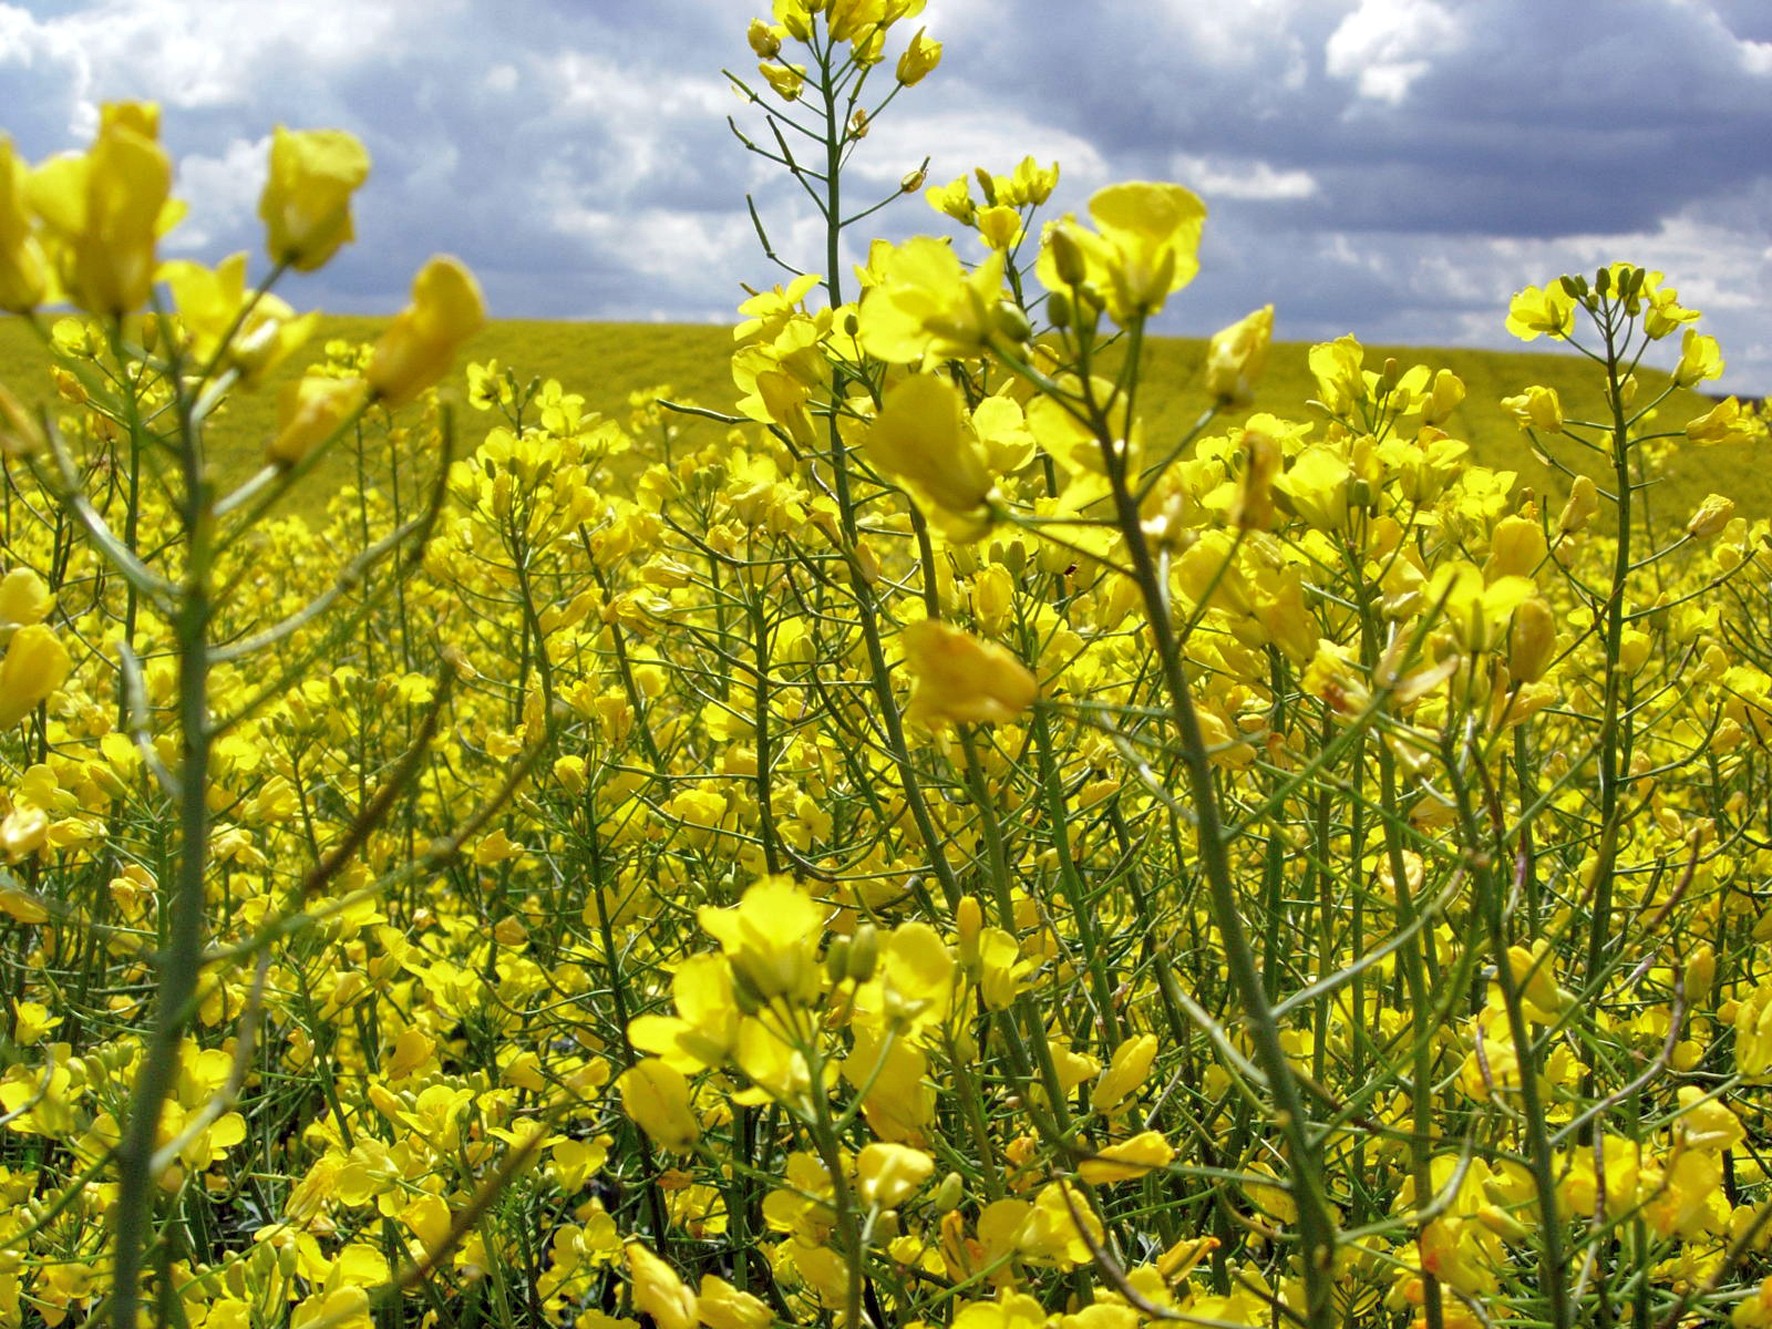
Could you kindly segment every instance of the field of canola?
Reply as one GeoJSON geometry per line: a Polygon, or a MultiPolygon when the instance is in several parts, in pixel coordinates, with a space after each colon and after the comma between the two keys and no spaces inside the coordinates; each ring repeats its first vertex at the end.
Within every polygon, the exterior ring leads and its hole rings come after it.
{"type": "MultiPolygon", "coordinates": [[[[278,394],[262,462],[223,483],[205,448],[220,403],[255,394],[310,330],[283,298],[345,243],[367,159],[347,134],[277,131],[263,203],[269,274],[156,259],[173,180],[152,106],[111,105],[89,150],[30,167],[0,139],[0,308],[29,317],[52,368],[0,393],[0,994],[0,1326],[622,1326],[1134,1329],[1138,1326],[1759,1326],[1772,1322],[1766,1082],[1772,1075],[1772,595],[1768,528],[1713,494],[1677,517],[1644,506],[1663,471],[1701,448],[1765,455],[1758,407],[1684,395],[1721,373],[1722,352],[1662,276],[1623,263],[1522,291],[1498,320],[1590,352],[1591,408],[1526,382],[1501,405],[1557,477],[1533,492],[1448,431],[1466,386],[1446,369],[1375,360],[1351,336],[1310,350],[1310,401],[1264,390],[1271,309],[1212,339],[1195,424],[1157,431],[1141,409],[1146,324],[1193,275],[1205,208],[1182,186],[1133,181],[1097,192],[1084,219],[1039,217],[1058,170],[1029,161],[927,191],[958,242],[917,238],[754,296],[730,346],[738,404],[724,422],[643,405],[619,419],[517,366],[470,365],[459,410],[435,393],[484,319],[476,281],[454,259],[433,259],[375,343],[342,340],[278,394]],[[359,477],[313,526],[279,515],[340,454],[359,477]]],[[[780,169],[842,159],[886,103],[940,61],[912,0],[781,0],[748,34],[760,64],[751,112],[782,124],[780,169]]]]}

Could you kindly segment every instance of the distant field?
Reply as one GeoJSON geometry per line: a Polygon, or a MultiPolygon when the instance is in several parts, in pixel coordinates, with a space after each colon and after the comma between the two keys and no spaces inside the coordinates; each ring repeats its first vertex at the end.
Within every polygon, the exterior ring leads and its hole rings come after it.
{"type": "MultiPolygon", "coordinates": [[[[591,408],[618,419],[627,415],[630,394],[668,385],[674,398],[729,411],[735,398],[727,366],[732,334],[725,326],[622,324],[509,320],[493,322],[471,342],[460,364],[493,358],[523,374],[558,379],[567,390],[582,394],[591,408]]],[[[1532,383],[1556,387],[1571,417],[1592,418],[1599,405],[1591,364],[1575,356],[1474,350],[1368,347],[1366,365],[1376,369],[1392,354],[1405,366],[1418,362],[1449,367],[1464,379],[1469,395],[1446,428],[1469,443],[1482,464],[1519,471],[1521,483],[1545,492],[1561,492],[1562,482],[1536,460],[1498,401],[1532,383]]],[[[1676,468],[1652,505],[1666,519],[1680,519],[1711,491],[1732,495],[1743,515],[1762,516],[1772,512],[1772,488],[1765,459],[1739,449],[1691,450],[1676,458],[1676,468]]],[[[1204,404],[1197,385],[1206,343],[1200,339],[1166,338],[1153,340],[1142,405],[1151,439],[1173,436],[1187,427],[1204,404]]],[[[240,474],[253,465],[273,420],[274,391],[238,395],[214,429],[218,458],[227,473],[240,474]]],[[[1313,414],[1304,404],[1314,391],[1303,343],[1276,343],[1256,407],[1305,420],[1313,414]]],[[[0,319],[0,378],[27,402],[43,396],[45,356],[29,328],[16,318],[0,319]]],[[[284,369],[286,377],[301,372],[330,339],[371,340],[386,320],[329,315],[308,347],[310,354],[284,369]]],[[[341,456],[315,477],[313,512],[324,506],[320,495],[349,479],[350,464],[341,456]]],[[[1670,406],[1669,423],[1679,425],[1711,404],[1696,393],[1680,392],[1670,406]]],[[[463,409],[464,448],[472,445],[485,417],[463,409]]],[[[1656,392],[1665,380],[1644,372],[1643,394],[1656,392]]],[[[687,418],[685,429],[718,427],[687,418]]]]}

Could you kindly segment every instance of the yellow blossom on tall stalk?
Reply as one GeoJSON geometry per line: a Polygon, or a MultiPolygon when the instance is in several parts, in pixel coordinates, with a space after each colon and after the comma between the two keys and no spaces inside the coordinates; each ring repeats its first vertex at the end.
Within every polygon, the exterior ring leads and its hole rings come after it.
{"type": "Polygon", "coordinates": [[[1555,339],[1566,339],[1574,330],[1574,299],[1560,286],[1553,285],[1543,288],[1528,286],[1513,297],[1506,320],[1507,330],[1522,341],[1531,341],[1542,335],[1548,335],[1555,339]]]}
{"type": "Polygon", "coordinates": [[[943,378],[916,373],[889,391],[866,437],[865,454],[885,475],[903,482],[958,534],[980,534],[988,525],[995,486],[956,389],[943,378]]]}
{"type": "Polygon", "coordinates": [[[320,318],[316,312],[297,317],[291,307],[272,294],[248,294],[245,253],[230,256],[212,270],[190,260],[173,260],[161,265],[160,277],[172,294],[183,330],[190,338],[190,351],[199,362],[206,362],[221,350],[223,367],[236,370],[245,384],[254,385],[284,361],[310,334],[320,318]]]}
{"type": "Polygon", "coordinates": [[[170,198],[173,165],[158,141],[158,107],[117,103],[104,108],[97,137],[87,154],[63,154],[40,165],[27,180],[26,197],[43,224],[43,237],[67,298],[87,312],[115,317],[141,309],[147,303],[155,276],[157,240],[178,214],[170,198]]]}
{"type": "Polygon", "coordinates": [[[1177,184],[1138,181],[1108,186],[1090,197],[1089,214],[1097,229],[1091,232],[1069,215],[1050,229],[1036,268],[1041,281],[1052,292],[1067,292],[1085,286],[1099,294],[1111,319],[1122,325],[1160,312],[1169,294],[1189,284],[1198,271],[1198,248],[1206,214],[1205,204],[1191,191],[1177,184]]]}
{"type": "Polygon", "coordinates": [[[273,262],[288,265],[298,271],[311,272],[327,263],[341,246],[355,239],[350,207],[352,197],[366,180],[371,166],[368,153],[357,138],[342,130],[292,131],[280,125],[274,129],[269,160],[269,174],[259,202],[259,215],[266,228],[266,247],[273,262]]]}
{"type": "Polygon", "coordinates": [[[926,37],[926,30],[920,28],[899,58],[895,73],[898,82],[905,87],[913,86],[924,78],[938,66],[942,55],[942,43],[926,37]]]}
{"type": "Polygon", "coordinates": [[[916,237],[898,246],[888,246],[871,256],[864,282],[867,286],[858,311],[860,344],[865,352],[893,364],[912,364],[926,357],[941,359],[972,356],[984,349],[996,327],[996,309],[1003,296],[1004,257],[995,251],[969,274],[949,244],[929,237],[916,237]]]}
{"type": "Polygon", "coordinates": [[[484,304],[476,280],[459,261],[446,255],[432,258],[416,276],[412,286],[413,303],[400,313],[375,345],[365,376],[374,396],[388,406],[401,406],[438,381],[449,369],[460,347],[485,324],[484,304]]]}
{"type": "Polygon", "coordinates": [[[337,433],[361,408],[368,396],[368,385],[360,378],[325,378],[309,375],[285,385],[279,393],[276,431],[266,445],[266,460],[281,466],[293,466],[337,433]]]}

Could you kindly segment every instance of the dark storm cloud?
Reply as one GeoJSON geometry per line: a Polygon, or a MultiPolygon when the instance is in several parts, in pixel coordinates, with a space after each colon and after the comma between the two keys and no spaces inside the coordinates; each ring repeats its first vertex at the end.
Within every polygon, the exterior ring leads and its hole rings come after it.
{"type": "MultiPolygon", "coordinates": [[[[1505,344],[1501,315],[1512,289],[1620,257],[1660,266],[1707,313],[1731,360],[1730,387],[1772,387],[1772,325],[1763,303],[1772,267],[1772,8],[1753,0],[1155,0],[1083,6],[1071,0],[930,0],[922,21],[947,45],[942,69],[891,108],[856,158],[858,194],[881,198],[927,154],[936,182],[983,165],[1003,172],[1028,151],[1065,167],[1054,211],[1083,211],[1091,191],[1118,177],[1182,179],[1212,207],[1200,278],[1164,315],[1169,331],[1206,331],[1265,301],[1278,304],[1281,336],[1505,344]]],[[[158,98],[192,214],[181,233],[188,251],[211,257],[261,243],[254,212],[270,125],[344,125],[365,139],[377,166],[357,208],[359,244],[290,292],[302,304],[381,311],[403,302],[409,274],[434,250],[460,253],[480,275],[495,313],[509,316],[726,319],[743,291],[783,276],[761,256],[743,198],[753,192],[774,243],[792,260],[822,270],[816,218],[794,188],[731,139],[728,114],[761,135],[761,122],[728,89],[720,67],[755,76],[743,27],[769,0],[658,0],[645,4],[552,0],[205,0],[60,0],[0,6],[0,98],[6,128],[32,158],[78,143],[102,99],[158,98]]],[[[913,198],[873,218],[883,235],[952,228],[913,198]]]]}

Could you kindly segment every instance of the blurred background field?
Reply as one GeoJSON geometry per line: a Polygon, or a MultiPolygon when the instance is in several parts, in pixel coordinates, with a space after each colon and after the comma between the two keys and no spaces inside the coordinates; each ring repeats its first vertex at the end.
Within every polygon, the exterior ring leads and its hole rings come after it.
{"type": "MultiPolygon", "coordinates": [[[[469,343],[453,381],[454,397],[465,402],[465,366],[494,359],[526,378],[557,379],[566,391],[582,394],[589,409],[622,420],[633,407],[632,397],[668,387],[673,400],[730,413],[736,398],[729,371],[732,331],[722,326],[505,320],[492,322],[469,343]]],[[[1499,400],[1535,383],[1557,388],[1570,419],[1597,419],[1600,381],[1591,363],[1574,354],[1367,346],[1365,367],[1378,370],[1391,355],[1403,366],[1449,367],[1465,381],[1468,395],[1445,428],[1470,444],[1478,463],[1519,473],[1518,484],[1560,496],[1568,483],[1539,461],[1499,400]]],[[[1760,517],[1772,513],[1772,485],[1767,459],[1746,448],[1688,448],[1681,441],[1649,505],[1659,522],[1681,521],[1713,491],[1734,498],[1741,516],[1760,517]]],[[[243,476],[255,465],[275,420],[275,383],[300,374],[332,340],[373,341],[387,320],[360,316],[326,316],[308,345],[279,372],[269,391],[236,394],[212,430],[216,458],[226,476],[243,476]]],[[[1199,371],[1207,343],[1194,337],[1151,339],[1140,400],[1149,440],[1158,441],[1183,433],[1204,407],[1199,371]]],[[[1276,342],[1253,409],[1301,420],[1320,418],[1306,403],[1314,394],[1306,344],[1276,342]]],[[[35,404],[49,392],[46,353],[28,325],[18,318],[0,318],[0,379],[24,402],[35,404]]],[[[318,470],[299,511],[317,517],[331,493],[353,479],[354,462],[337,452],[318,470]]],[[[1675,431],[1714,403],[1696,392],[1678,391],[1666,403],[1662,416],[1675,431]]],[[[1600,461],[1565,445],[1560,458],[1603,479],[1600,461]]],[[[476,445],[483,417],[462,407],[463,449],[476,445]]],[[[1644,370],[1639,400],[1648,401],[1666,385],[1665,375],[1644,370]]],[[[685,416],[685,431],[719,429],[719,424],[685,416]]]]}

